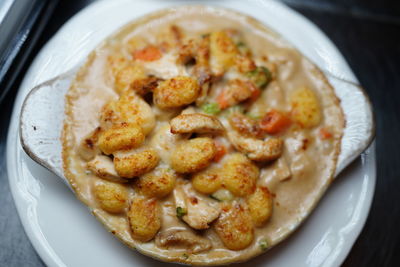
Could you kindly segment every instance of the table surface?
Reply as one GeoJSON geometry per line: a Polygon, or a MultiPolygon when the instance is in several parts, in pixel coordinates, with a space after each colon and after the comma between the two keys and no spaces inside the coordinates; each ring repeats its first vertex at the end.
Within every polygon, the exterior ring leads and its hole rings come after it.
{"type": "MultiPolygon", "coordinates": [[[[377,181],[374,199],[366,225],[347,258],[342,266],[400,266],[400,253],[395,253],[400,246],[400,137],[400,108],[396,100],[400,100],[400,1],[380,0],[284,0],[284,2],[307,17],[323,30],[341,51],[370,97],[374,106],[377,124],[377,181]]],[[[15,84],[13,90],[0,106],[0,262],[0,266],[44,266],[25,234],[14,205],[8,183],[5,158],[6,138],[10,115],[14,100],[19,84],[15,84]]],[[[62,25],[66,21],[78,11],[93,1],[78,0],[60,1],[54,13],[20,76],[17,80],[22,80],[24,73],[35,55],[46,42],[62,25]]]]}

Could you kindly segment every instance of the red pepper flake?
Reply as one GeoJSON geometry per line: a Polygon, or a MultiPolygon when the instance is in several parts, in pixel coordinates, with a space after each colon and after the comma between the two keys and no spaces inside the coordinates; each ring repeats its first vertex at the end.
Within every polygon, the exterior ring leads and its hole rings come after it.
{"type": "Polygon", "coordinates": [[[333,136],[333,135],[330,131],[325,128],[321,128],[319,132],[319,135],[322,140],[327,140],[332,138],[333,136]]]}

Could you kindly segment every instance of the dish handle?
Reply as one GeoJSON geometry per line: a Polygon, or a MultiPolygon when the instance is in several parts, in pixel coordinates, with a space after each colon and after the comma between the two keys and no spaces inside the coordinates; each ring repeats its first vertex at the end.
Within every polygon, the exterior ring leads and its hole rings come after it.
{"type": "Polygon", "coordinates": [[[62,145],[61,138],[64,119],[65,96],[77,71],[77,67],[41,84],[33,88],[26,97],[22,106],[20,117],[20,141],[25,152],[35,161],[57,175],[69,186],[69,184],[64,176],[62,158],[62,145]]]}

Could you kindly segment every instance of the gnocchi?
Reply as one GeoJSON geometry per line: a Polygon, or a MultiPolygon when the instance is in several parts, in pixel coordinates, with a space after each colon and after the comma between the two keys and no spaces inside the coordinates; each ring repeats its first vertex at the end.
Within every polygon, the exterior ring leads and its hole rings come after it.
{"type": "Polygon", "coordinates": [[[141,127],[135,124],[129,123],[120,123],[122,124],[112,126],[111,128],[103,132],[100,136],[98,141],[98,145],[100,149],[104,154],[108,155],[120,150],[128,150],[133,149],[137,147],[143,143],[145,137],[141,127]]]}
{"type": "Polygon", "coordinates": [[[156,105],[161,108],[165,109],[176,108],[184,106],[190,104],[196,100],[199,94],[200,90],[199,84],[196,79],[190,77],[178,76],[160,83],[154,90],[153,100],[156,105]]]}
{"type": "Polygon", "coordinates": [[[113,213],[120,213],[126,209],[128,202],[128,192],[127,188],[123,185],[116,183],[109,182],[105,181],[99,181],[94,186],[94,194],[99,205],[102,209],[108,212],[113,213]]]}
{"type": "Polygon", "coordinates": [[[222,209],[222,213],[218,219],[215,224],[215,230],[219,237],[222,241],[226,247],[232,250],[242,250],[250,245],[254,238],[254,232],[252,219],[250,213],[248,209],[245,205],[238,203],[230,203],[225,205],[222,209]]]}
{"type": "Polygon", "coordinates": [[[162,198],[168,195],[174,189],[176,181],[176,176],[175,172],[170,169],[162,168],[158,168],[143,175],[136,181],[135,186],[142,194],[149,197],[153,197],[162,198]]]}
{"type": "Polygon", "coordinates": [[[126,65],[128,66],[122,68],[116,73],[115,80],[115,89],[118,94],[121,94],[129,90],[131,85],[137,80],[141,79],[146,78],[146,77],[143,70],[137,65],[126,65]]]}
{"type": "Polygon", "coordinates": [[[257,188],[254,193],[250,195],[247,199],[249,210],[255,226],[261,226],[271,217],[272,213],[272,198],[271,194],[268,189],[269,188],[263,187],[257,187],[257,188]]]}
{"type": "Polygon", "coordinates": [[[225,31],[216,31],[211,33],[210,38],[210,52],[211,64],[213,73],[218,74],[222,73],[234,64],[235,57],[238,53],[236,46],[233,41],[228,35],[225,31]]]}
{"type": "Polygon", "coordinates": [[[137,177],[153,170],[157,165],[159,161],[159,157],[157,153],[154,149],[150,148],[149,149],[145,149],[139,152],[136,152],[130,155],[119,157],[121,156],[114,156],[114,164],[116,171],[120,177],[127,178],[132,178],[137,177]]]}
{"type": "Polygon", "coordinates": [[[161,226],[160,210],[156,199],[149,199],[141,197],[135,197],[131,202],[129,210],[127,214],[133,238],[143,242],[146,242],[154,238],[161,226]]]}
{"type": "Polygon", "coordinates": [[[255,189],[257,180],[259,176],[259,171],[258,167],[251,162],[247,157],[240,153],[235,153],[228,156],[226,160],[221,171],[221,175],[223,180],[223,184],[225,188],[232,192],[235,196],[247,196],[253,193],[255,189]]]}
{"type": "Polygon", "coordinates": [[[100,120],[101,124],[103,128],[107,129],[111,127],[115,124],[130,123],[139,125],[142,129],[144,134],[146,135],[151,132],[155,125],[155,116],[151,107],[140,96],[133,94],[124,94],[116,101],[111,101],[104,106],[101,113],[100,120]]]}
{"type": "Polygon", "coordinates": [[[216,148],[215,144],[211,138],[205,137],[199,137],[182,142],[171,154],[171,167],[179,173],[193,173],[201,170],[207,167],[212,161],[216,153],[216,148]]]}
{"type": "Polygon", "coordinates": [[[222,179],[219,171],[217,167],[211,167],[207,169],[197,173],[192,176],[192,180],[191,181],[194,189],[201,193],[206,194],[211,194],[218,190],[222,185],[222,179]]]}
{"type": "Polygon", "coordinates": [[[310,89],[306,87],[295,90],[291,96],[292,116],[294,120],[303,127],[307,128],[311,128],[317,126],[320,122],[322,118],[320,107],[318,103],[318,100],[314,92],[310,89]]]}

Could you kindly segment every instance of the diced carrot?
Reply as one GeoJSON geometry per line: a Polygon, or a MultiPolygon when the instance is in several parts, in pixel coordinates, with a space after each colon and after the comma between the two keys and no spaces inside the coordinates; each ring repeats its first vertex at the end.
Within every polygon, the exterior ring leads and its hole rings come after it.
{"type": "Polygon", "coordinates": [[[229,103],[226,98],[225,91],[221,91],[219,95],[218,95],[216,100],[221,110],[225,109],[229,107],[229,103]]]}
{"type": "Polygon", "coordinates": [[[330,131],[325,128],[321,128],[319,132],[319,135],[322,140],[325,140],[330,139],[334,136],[333,135],[330,131]]]}
{"type": "Polygon", "coordinates": [[[225,146],[221,143],[216,141],[215,143],[216,147],[216,151],[217,151],[215,155],[213,160],[216,162],[219,162],[226,153],[227,151],[225,146]]]}
{"type": "Polygon", "coordinates": [[[151,46],[148,46],[143,49],[134,51],[133,55],[135,59],[145,61],[153,61],[157,60],[161,58],[162,54],[159,48],[149,45],[151,46]]]}
{"type": "Polygon", "coordinates": [[[260,123],[260,127],[261,129],[269,134],[276,134],[280,133],[286,129],[291,123],[291,121],[289,117],[284,113],[276,110],[271,110],[261,119],[260,123]]]}

